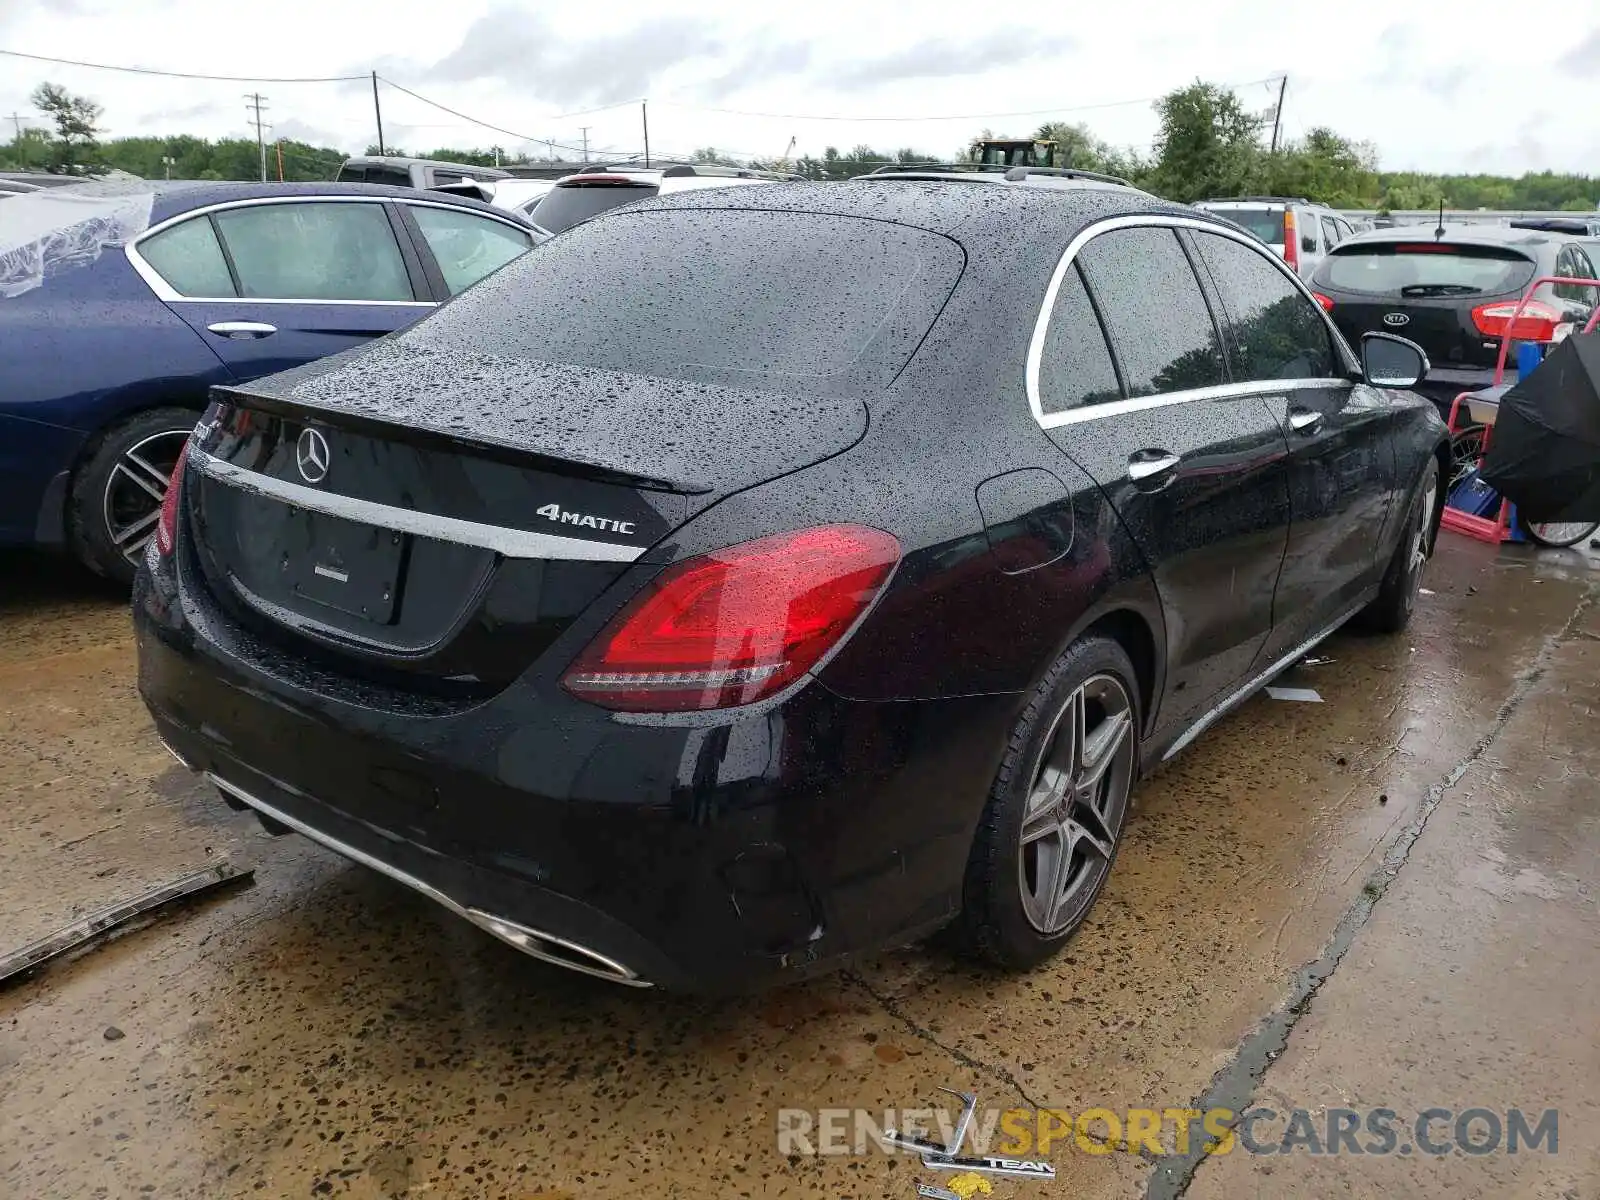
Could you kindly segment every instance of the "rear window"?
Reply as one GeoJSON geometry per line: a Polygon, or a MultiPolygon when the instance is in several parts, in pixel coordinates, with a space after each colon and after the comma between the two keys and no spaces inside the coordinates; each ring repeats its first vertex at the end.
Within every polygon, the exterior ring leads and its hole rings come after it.
{"type": "Polygon", "coordinates": [[[402,339],[423,341],[441,351],[495,354],[733,386],[853,394],[886,386],[909,360],[959,278],[963,257],[953,241],[924,230],[858,218],[767,211],[665,210],[633,212],[576,227],[494,274],[402,339]]]}
{"type": "Polygon", "coordinates": [[[1283,245],[1285,240],[1284,227],[1284,209],[1241,209],[1217,207],[1207,210],[1242,227],[1262,242],[1272,245],[1283,245]]]}
{"type": "Polygon", "coordinates": [[[1455,295],[1495,295],[1521,290],[1534,278],[1535,262],[1513,249],[1493,246],[1458,246],[1445,243],[1421,242],[1413,243],[1381,243],[1337,248],[1320,266],[1314,280],[1335,290],[1416,297],[1455,295]]]}
{"type": "Polygon", "coordinates": [[[560,185],[548,192],[530,212],[531,219],[542,228],[552,233],[559,233],[588,218],[613,208],[651,198],[657,195],[659,190],[656,185],[636,182],[586,182],[580,185],[560,185]]]}

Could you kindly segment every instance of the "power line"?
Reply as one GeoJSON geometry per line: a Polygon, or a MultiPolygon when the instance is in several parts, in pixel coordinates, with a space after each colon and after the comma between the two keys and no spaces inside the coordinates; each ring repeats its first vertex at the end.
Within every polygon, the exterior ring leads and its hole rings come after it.
{"type": "MultiPolygon", "coordinates": [[[[1151,96],[1142,98],[1081,105],[1006,112],[951,114],[932,116],[902,116],[772,113],[687,104],[669,100],[657,100],[659,104],[688,110],[767,119],[802,120],[832,122],[924,123],[946,121],[965,121],[1084,112],[1153,103],[1163,96],[1151,96]]],[[[1221,85],[1230,89],[1277,81],[1279,76],[1264,79],[1221,85]]]]}
{"type": "Polygon", "coordinates": [[[0,49],[0,56],[26,59],[39,62],[142,75],[213,81],[257,83],[324,83],[365,80],[366,75],[323,77],[257,77],[179,72],[150,68],[104,64],[58,58],[0,49]]]}
{"type": "MultiPolygon", "coordinates": [[[[512,130],[486,122],[454,109],[420,94],[385,77],[379,76],[381,82],[415,99],[456,117],[470,124],[494,131],[524,142],[539,142],[552,147],[574,152],[582,152],[583,148],[554,142],[547,138],[543,138],[512,130]]],[[[553,120],[560,118],[547,118],[553,120]]]]}

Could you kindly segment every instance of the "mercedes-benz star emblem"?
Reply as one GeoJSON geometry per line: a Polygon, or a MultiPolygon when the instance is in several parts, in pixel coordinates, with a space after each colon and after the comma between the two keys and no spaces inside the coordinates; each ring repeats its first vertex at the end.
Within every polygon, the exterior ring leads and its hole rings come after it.
{"type": "Polygon", "coordinates": [[[300,475],[308,484],[319,484],[327,477],[330,464],[330,450],[325,436],[316,428],[308,427],[301,432],[296,445],[296,462],[300,475]]]}
{"type": "Polygon", "coordinates": [[[1409,323],[1410,318],[1408,314],[1400,312],[1392,312],[1385,315],[1383,318],[1384,323],[1392,327],[1404,326],[1409,323]]]}

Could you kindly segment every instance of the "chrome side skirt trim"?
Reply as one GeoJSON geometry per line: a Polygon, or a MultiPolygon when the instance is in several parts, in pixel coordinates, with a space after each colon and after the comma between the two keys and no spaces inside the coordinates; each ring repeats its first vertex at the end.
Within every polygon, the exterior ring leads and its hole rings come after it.
{"type": "Polygon", "coordinates": [[[1325,629],[1308,639],[1252,678],[1218,705],[1204,714],[1177,739],[1162,756],[1162,762],[1169,760],[1190,744],[1219,719],[1245,700],[1340,628],[1371,601],[1378,591],[1378,587],[1371,587],[1325,629]]]}
{"type": "Polygon", "coordinates": [[[646,988],[653,985],[622,964],[598,952],[565,939],[462,905],[435,887],[280,810],[239,787],[207,771],[205,778],[219,789],[292,830],[357,863],[385,875],[442,905],[452,912],[534,958],[588,975],[633,987],[646,988]]]}
{"type": "Polygon", "coordinates": [[[189,463],[209,478],[297,507],[395,531],[490,550],[509,558],[570,560],[627,563],[641,557],[645,548],[566,537],[487,524],[397,507],[325,491],[242,468],[190,446],[189,463]]]}

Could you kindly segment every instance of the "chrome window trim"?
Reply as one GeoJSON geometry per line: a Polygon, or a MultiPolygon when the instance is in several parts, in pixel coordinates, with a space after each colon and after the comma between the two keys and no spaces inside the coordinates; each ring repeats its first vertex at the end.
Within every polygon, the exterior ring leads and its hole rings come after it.
{"type": "Polygon", "coordinates": [[[1343,354],[1348,370],[1357,370],[1351,351],[1306,284],[1275,255],[1248,234],[1196,218],[1165,214],[1141,214],[1108,218],[1091,224],[1074,236],[1063,253],[1051,277],[1030,340],[1025,367],[1025,387],[1031,413],[1040,427],[1047,430],[1065,425],[1188,402],[1317,387],[1352,386],[1353,380],[1339,377],[1241,382],[1123,399],[1044,414],[1039,384],[1043,353],[1051,317],[1062,284],[1081,249],[1096,237],[1118,230],[1146,227],[1193,230],[1214,234],[1245,246],[1273,265],[1284,278],[1291,281],[1322,318],[1336,352],[1343,354]]]}
{"type": "Polygon", "coordinates": [[[191,445],[188,454],[189,464],[211,479],[300,508],[413,535],[494,551],[508,558],[628,563],[637,560],[646,548],[562,536],[493,525],[419,511],[325,491],[267,475],[229,463],[191,445]]]}
{"type": "Polygon", "coordinates": [[[470,212],[530,235],[530,250],[537,245],[536,235],[524,225],[497,214],[419,197],[315,194],[302,196],[270,196],[223,201],[186,210],[149,227],[123,248],[129,263],[160,300],[167,303],[360,305],[382,307],[435,308],[439,303],[431,300],[408,300],[310,299],[239,297],[195,297],[179,293],[144,259],[138,248],[144,241],[186,221],[218,212],[241,208],[285,204],[328,203],[403,204],[470,212]]]}

